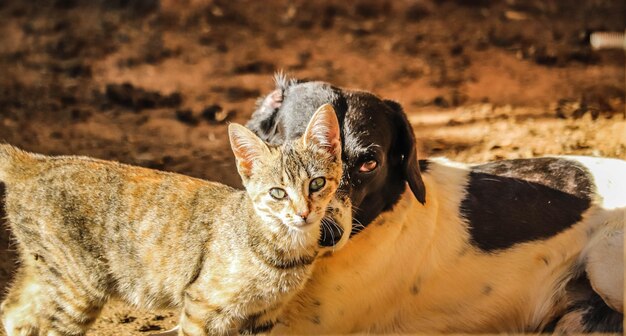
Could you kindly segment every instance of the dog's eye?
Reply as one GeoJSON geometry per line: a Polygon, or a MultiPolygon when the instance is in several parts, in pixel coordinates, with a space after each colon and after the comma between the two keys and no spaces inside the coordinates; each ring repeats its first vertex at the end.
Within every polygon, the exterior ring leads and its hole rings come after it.
{"type": "Polygon", "coordinates": [[[370,172],[376,169],[378,165],[378,162],[374,160],[370,160],[361,164],[360,169],[359,167],[359,172],[365,173],[370,172]]]}

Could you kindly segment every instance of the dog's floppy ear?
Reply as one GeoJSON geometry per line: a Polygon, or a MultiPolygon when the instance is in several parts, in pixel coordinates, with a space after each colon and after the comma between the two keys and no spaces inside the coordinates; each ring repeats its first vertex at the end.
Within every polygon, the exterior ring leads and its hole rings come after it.
{"type": "Polygon", "coordinates": [[[279,136],[279,130],[277,126],[276,117],[284,99],[285,92],[289,87],[299,83],[296,79],[289,78],[281,72],[279,72],[274,75],[274,81],[276,86],[275,90],[258,100],[256,108],[246,126],[262,139],[273,144],[275,138],[279,136]]]}
{"type": "Polygon", "coordinates": [[[394,121],[397,132],[396,149],[402,156],[402,165],[404,176],[417,200],[424,205],[426,192],[424,183],[420,172],[415,145],[415,138],[413,130],[400,104],[391,100],[384,100],[384,103],[394,111],[394,121]]]}

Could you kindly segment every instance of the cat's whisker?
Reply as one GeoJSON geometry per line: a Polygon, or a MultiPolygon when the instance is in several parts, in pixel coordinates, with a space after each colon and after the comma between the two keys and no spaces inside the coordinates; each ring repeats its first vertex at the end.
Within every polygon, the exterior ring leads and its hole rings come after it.
{"type": "Polygon", "coordinates": [[[353,214],[357,214],[357,213],[362,211],[363,209],[360,208],[360,207],[352,205],[352,210],[353,214]]]}
{"type": "Polygon", "coordinates": [[[366,227],[357,219],[353,217],[352,228],[352,232],[355,233],[359,232],[365,229],[366,227]]]}
{"type": "MultiPolygon", "coordinates": [[[[331,225],[333,225],[339,229],[339,231],[342,231],[343,230],[335,221],[330,218],[326,217],[325,216],[322,220],[322,225],[328,229],[330,233],[332,241],[335,242],[335,239],[333,231],[331,225]]],[[[335,245],[332,246],[332,250],[334,253],[335,249],[335,245]]]]}
{"type": "Polygon", "coordinates": [[[358,219],[354,218],[353,219],[353,225],[356,224],[358,228],[363,229],[365,228],[365,224],[364,226],[358,219]]]}
{"type": "MultiPolygon", "coordinates": [[[[333,232],[332,225],[338,226],[337,225],[334,221],[327,221],[326,224],[329,229],[329,232],[331,237],[331,241],[335,241],[334,233],[333,232]]],[[[333,246],[334,248],[334,245],[333,246]]]]}
{"type": "MultiPolygon", "coordinates": [[[[322,228],[327,229],[328,229],[327,219],[325,218],[324,217],[321,221],[321,224],[322,228]]],[[[327,230],[323,230],[323,234],[324,234],[323,238],[326,239],[327,230]]]]}
{"type": "Polygon", "coordinates": [[[351,209],[352,213],[353,221],[356,221],[355,217],[364,210],[355,205],[351,205],[351,209]]]}
{"type": "MultiPolygon", "coordinates": [[[[323,234],[323,235],[322,239],[325,240],[326,240],[326,230],[322,230],[323,234]]],[[[321,222],[322,228],[326,228],[325,223],[323,218],[321,222]]]]}
{"type": "MultiPolygon", "coordinates": [[[[328,230],[330,231],[332,241],[334,242],[335,241],[334,236],[332,232],[332,229],[329,228],[328,230]]],[[[334,244],[331,248],[334,253],[335,250],[335,246],[334,244]]],[[[326,228],[327,226],[328,228],[328,224],[327,223],[324,224],[326,228]]]]}

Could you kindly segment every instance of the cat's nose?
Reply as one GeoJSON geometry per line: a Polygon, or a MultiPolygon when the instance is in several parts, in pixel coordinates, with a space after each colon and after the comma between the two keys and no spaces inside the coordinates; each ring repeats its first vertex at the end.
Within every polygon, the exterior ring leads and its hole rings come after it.
{"type": "Polygon", "coordinates": [[[308,210],[304,210],[297,213],[298,216],[302,218],[305,222],[308,217],[310,213],[311,212],[307,209],[308,210]]]}

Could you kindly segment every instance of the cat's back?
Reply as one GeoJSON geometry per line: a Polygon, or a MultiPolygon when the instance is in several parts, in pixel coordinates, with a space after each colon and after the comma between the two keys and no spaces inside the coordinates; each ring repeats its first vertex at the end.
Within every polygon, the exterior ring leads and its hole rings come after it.
{"type": "Polygon", "coordinates": [[[82,183],[94,182],[100,180],[112,180],[116,175],[120,178],[125,177],[130,180],[134,178],[147,180],[158,180],[159,171],[125,165],[114,161],[108,161],[82,156],[49,156],[27,152],[16,147],[4,143],[0,147],[0,181],[10,186],[21,186],[33,183],[45,184],[82,183]]]}
{"type": "Polygon", "coordinates": [[[37,155],[26,152],[7,144],[0,144],[0,182],[8,183],[22,179],[33,174],[32,168],[37,159],[37,155]]]}
{"type": "Polygon", "coordinates": [[[80,156],[48,156],[29,153],[8,145],[0,145],[0,181],[7,185],[6,205],[8,214],[22,213],[44,217],[48,213],[61,213],[69,219],[76,217],[90,220],[94,224],[114,220],[130,223],[140,219],[155,209],[164,209],[173,215],[179,213],[186,213],[196,206],[215,208],[237,191],[225,185],[173,173],[80,156]]]}
{"type": "Polygon", "coordinates": [[[234,189],[222,184],[195,178],[175,173],[161,171],[83,156],[49,156],[27,152],[7,144],[0,144],[0,181],[8,185],[25,185],[33,183],[43,184],[47,186],[64,184],[88,186],[94,183],[106,184],[112,187],[122,184],[133,185],[151,185],[169,183],[183,188],[195,186],[227,193],[235,191],[234,189]]]}

